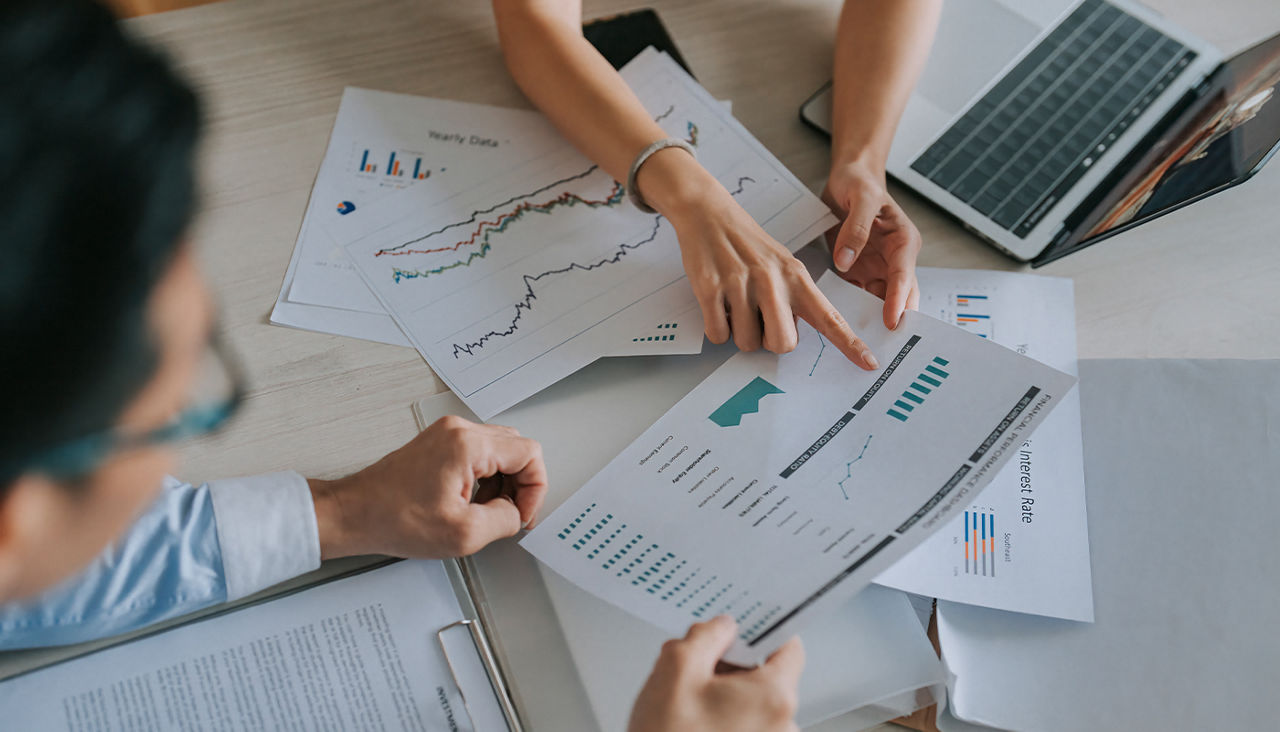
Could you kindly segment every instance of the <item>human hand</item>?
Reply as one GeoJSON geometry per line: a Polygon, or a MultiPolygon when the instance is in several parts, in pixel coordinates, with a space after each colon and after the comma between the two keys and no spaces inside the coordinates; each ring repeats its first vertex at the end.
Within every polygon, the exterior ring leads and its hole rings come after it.
{"type": "Polygon", "coordinates": [[[795,637],[775,652],[763,665],[753,669],[716,672],[717,663],[732,643],[737,631],[736,623],[729,616],[720,616],[710,621],[693,625],[684,639],[667,641],[634,705],[629,724],[629,732],[668,732],[678,730],[698,730],[702,732],[774,732],[799,730],[793,719],[797,706],[797,688],[804,662],[804,651],[799,639],[795,637]]]}
{"type": "Polygon", "coordinates": [[[791,352],[797,345],[796,316],[805,320],[855,364],[872,371],[880,366],[866,344],[856,336],[843,317],[818,288],[801,262],[768,234],[715,178],[682,150],[666,150],[653,155],[640,170],[637,181],[646,200],[665,215],[675,229],[680,245],[684,267],[702,312],[707,337],[714,343],[725,343],[731,336],[740,350],[751,351],[762,347],[776,353],[791,352]]]}
{"type": "Polygon", "coordinates": [[[887,328],[895,329],[905,309],[917,309],[919,300],[919,289],[915,273],[916,262],[922,244],[918,230],[886,190],[883,172],[874,172],[866,165],[854,163],[833,167],[822,195],[823,199],[843,221],[834,234],[827,234],[836,269],[844,279],[863,288],[884,300],[883,319],[887,328]]]}
{"type": "Polygon", "coordinates": [[[314,499],[323,559],[372,553],[411,558],[444,558],[473,554],[496,539],[511,536],[535,521],[547,490],[547,478],[540,445],[508,427],[475,424],[450,415],[436,421],[407,444],[355,474],[334,481],[309,480],[314,499]]]}

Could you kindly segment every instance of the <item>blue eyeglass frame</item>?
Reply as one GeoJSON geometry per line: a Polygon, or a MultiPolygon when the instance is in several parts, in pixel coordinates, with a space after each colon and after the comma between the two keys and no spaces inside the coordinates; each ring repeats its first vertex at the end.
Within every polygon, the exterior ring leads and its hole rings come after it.
{"type": "Polygon", "coordinates": [[[74,479],[88,475],[115,452],[187,440],[216,432],[234,415],[243,401],[248,389],[238,362],[216,335],[210,339],[209,347],[221,363],[231,381],[232,391],[226,399],[216,403],[191,405],[183,409],[166,425],[140,433],[127,433],[115,428],[76,439],[38,453],[35,457],[23,460],[14,473],[36,472],[56,479],[74,479]]]}

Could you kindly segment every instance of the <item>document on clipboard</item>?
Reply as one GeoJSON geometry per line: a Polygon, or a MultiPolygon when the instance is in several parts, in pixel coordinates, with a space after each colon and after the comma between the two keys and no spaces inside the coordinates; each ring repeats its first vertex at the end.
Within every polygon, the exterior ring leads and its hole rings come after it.
{"type": "Polygon", "coordinates": [[[328,729],[481,731],[522,729],[458,564],[451,561],[401,561],[338,578],[289,595],[185,625],[0,682],[0,709],[7,728],[52,730],[193,729],[328,729]]]}

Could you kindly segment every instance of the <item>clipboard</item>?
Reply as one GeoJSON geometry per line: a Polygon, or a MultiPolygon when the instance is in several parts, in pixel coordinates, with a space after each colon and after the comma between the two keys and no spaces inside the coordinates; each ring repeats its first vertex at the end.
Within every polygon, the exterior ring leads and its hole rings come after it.
{"type": "MultiPolygon", "coordinates": [[[[441,647],[450,671],[461,694],[469,717],[474,719],[471,704],[459,673],[459,661],[451,652],[445,636],[453,631],[465,631],[489,681],[491,690],[501,711],[509,732],[524,732],[523,722],[500,646],[495,641],[495,637],[491,629],[497,626],[489,611],[483,590],[476,580],[477,573],[469,556],[442,560],[456,599],[462,611],[463,618],[436,630],[436,639],[441,647]]],[[[412,410],[419,432],[429,426],[417,402],[413,402],[412,410]]]]}
{"type": "Polygon", "coordinates": [[[490,623],[482,615],[483,602],[477,603],[474,595],[479,591],[466,567],[467,559],[443,559],[445,569],[464,617],[437,630],[435,636],[462,698],[468,717],[476,719],[473,709],[474,696],[464,686],[459,667],[463,662],[452,650],[446,637],[463,631],[473,648],[490,685],[490,689],[502,714],[509,732],[524,732],[524,726],[502,663],[498,659],[489,629],[490,623]]]}
{"type": "MultiPolygon", "coordinates": [[[[356,566],[344,562],[312,574],[308,579],[230,606],[221,606],[145,631],[67,647],[5,653],[0,661],[8,673],[0,686],[0,708],[24,699],[17,727],[44,728],[66,713],[64,705],[132,680],[148,679],[166,669],[217,656],[224,663],[240,649],[331,620],[298,619],[296,604],[267,613],[273,603],[289,603],[304,593],[319,592],[322,596],[301,602],[324,608],[323,613],[362,613],[376,606],[384,638],[397,637],[383,646],[362,644],[361,664],[378,662],[387,647],[399,666],[400,651],[418,643],[436,644],[424,655],[410,653],[404,657],[411,674],[402,677],[415,707],[429,708],[436,688],[442,709],[452,718],[467,718],[470,730],[523,732],[524,725],[459,561],[451,560],[412,562],[382,557],[363,557],[356,566]],[[388,612],[398,613],[399,620],[387,621],[381,610],[383,598],[373,594],[420,579],[426,583],[412,600],[388,600],[388,612]],[[423,610],[444,626],[413,621],[423,610]],[[416,666],[431,673],[425,685],[411,671],[416,666]],[[194,638],[209,639],[206,647],[192,648],[194,638]],[[371,576],[388,571],[394,575],[378,581],[371,576]],[[364,589],[334,587],[349,581],[364,589]],[[347,610],[341,598],[354,598],[347,610]],[[183,635],[165,640],[172,633],[183,635]]],[[[193,718],[232,718],[236,713],[229,694],[207,696],[193,718]]],[[[294,660],[267,665],[306,687],[305,662],[294,660]]],[[[136,709],[116,710],[118,714],[153,714],[160,708],[149,698],[136,709]]],[[[220,683],[233,683],[220,665],[208,673],[220,683]]],[[[263,667],[244,666],[246,678],[264,673],[263,667]]],[[[323,650],[314,650],[314,658],[327,657],[323,650]]],[[[396,711],[379,703],[384,713],[396,711]]],[[[321,689],[309,687],[304,696],[321,689]]]]}

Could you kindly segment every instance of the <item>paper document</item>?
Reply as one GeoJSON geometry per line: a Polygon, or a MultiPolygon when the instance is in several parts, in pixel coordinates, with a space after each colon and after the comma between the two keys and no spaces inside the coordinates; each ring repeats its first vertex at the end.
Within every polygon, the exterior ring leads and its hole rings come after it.
{"type": "Polygon", "coordinates": [[[884,364],[876,373],[858,369],[802,322],[797,350],[781,357],[765,352],[735,354],[521,542],[538,558],[571,581],[675,635],[692,623],[728,612],[737,618],[742,632],[727,658],[738,663],[758,662],[797,631],[809,612],[844,601],[971,502],[1072,387],[1074,378],[948,324],[909,312],[895,332],[883,328],[880,300],[829,272],[818,284],[884,364]]]}
{"type": "Polygon", "coordinates": [[[1280,589],[1275,517],[1280,514],[1280,361],[1134,360],[1081,360],[1079,369],[1091,544],[1098,559],[1094,566],[1096,623],[1082,624],[939,601],[938,630],[943,656],[954,679],[950,686],[951,711],[962,719],[1006,729],[1069,732],[1080,730],[1275,730],[1275,665],[1280,653],[1280,589]]]}
{"type": "MultiPolygon", "coordinates": [[[[678,339],[692,332],[701,347],[702,320],[684,273],[674,230],[661,215],[642,213],[629,203],[622,186],[563,141],[556,149],[523,164],[514,159],[501,177],[481,186],[461,190],[441,203],[416,186],[376,202],[362,215],[329,222],[328,227],[385,308],[439,376],[484,420],[616,349],[599,345],[606,336],[627,343],[671,343],[675,341],[635,341],[639,330],[649,331],[682,315],[696,315],[696,328],[687,324],[663,334],[678,339]]],[[[700,161],[774,238],[795,250],[836,222],[827,208],[672,60],[650,49],[628,64],[621,73],[648,110],[669,134],[695,145],[700,161]]]]}
{"type": "MultiPolygon", "coordinates": [[[[993,480],[978,502],[967,505],[946,526],[875,579],[880,584],[940,599],[1080,621],[1093,621],[1093,608],[1078,391],[1072,390],[1032,437],[1017,447],[1014,458],[993,480]]],[[[917,270],[922,297],[919,310],[1070,374],[1076,374],[1075,307],[1071,280],[1005,272],[921,268],[917,270]]]]}
{"type": "Polygon", "coordinates": [[[463,617],[442,563],[402,562],[111,648],[0,683],[0,712],[6,729],[83,731],[96,730],[173,729],[259,730],[264,729],[506,730],[504,717],[469,636],[449,631],[439,640],[436,632],[463,617]],[[460,675],[456,681],[448,662],[460,675]]]}
{"type": "MultiPolygon", "coordinates": [[[[939,659],[901,592],[877,587],[859,594],[802,631],[806,660],[798,691],[797,724],[804,727],[838,715],[841,729],[864,729],[934,702],[929,689],[945,680],[939,659]]],[[[555,476],[543,511],[558,505],[708,374],[730,350],[720,346],[679,367],[670,360],[636,359],[592,365],[553,388],[573,386],[563,397],[544,392],[505,412],[501,421],[541,440],[549,474],[555,476]],[[605,411],[616,415],[607,425],[580,417],[605,411]]],[[[522,572],[544,587],[597,721],[594,727],[606,732],[625,731],[631,707],[669,634],[571,584],[521,551],[515,556],[494,553],[495,546],[473,560],[490,605],[530,607],[530,589],[518,588],[506,572],[522,572]],[[497,557],[505,557],[498,576],[486,576],[486,570],[498,563],[497,557]]],[[[419,401],[415,408],[422,427],[449,414],[474,419],[474,415],[450,392],[419,401]]],[[[517,644],[545,660],[544,634],[536,640],[520,638],[524,625],[494,628],[509,648],[517,644]]],[[[535,672],[515,679],[523,699],[551,691],[535,672]]],[[[512,611],[524,624],[532,610],[512,611]]]]}
{"type": "MultiPolygon", "coordinates": [[[[405,346],[411,345],[353,267],[345,253],[324,228],[331,222],[363,216],[367,206],[399,190],[415,186],[422,201],[439,201],[509,171],[511,166],[564,146],[564,140],[543,116],[536,112],[354,88],[345,89],[328,147],[313,189],[286,276],[271,319],[274,323],[405,346]]],[[[685,326],[684,332],[696,334],[701,325],[696,313],[646,324],[651,331],[665,324],[667,332],[614,333],[602,355],[628,355],[649,353],[696,352],[698,343],[688,337],[676,348],[674,326],[685,326]]]]}
{"type": "MultiPolygon", "coordinates": [[[[271,323],[403,346],[412,346],[355,270],[342,248],[328,234],[324,224],[351,216],[361,216],[369,205],[394,191],[415,185],[425,199],[438,200],[509,171],[510,167],[563,144],[563,139],[538,112],[428,98],[349,87],[345,90],[278,298],[271,314],[271,323]]],[[[658,355],[699,352],[700,315],[694,309],[629,333],[616,330],[600,338],[609,343],[600,355],[658,355]]]]}
{"type": "Polygon", "coordinates": [[[502,173],[510,164],[523,162],[560,146],[563,140],[546,118],[537,112],[419,97],[357,88],[345,89],[323,164],[308,207],[309,225],[298,237],[302,254],[289,295],[290,301],[377,313],[384,312],[337,244],[323,232],[326,224],[357,215],[367,206],[402,188],[417,187],[423,199],[439,200],[502,173]]]}
{"type": "Polygon", "coordinates": [[[440,198],[502,172],[511,160],[526,160],[559,144],[561,139],[543,115],[533,112],[348,87],[344,92],[326,151],[311,195],[286,276],[271,319],[274,323],[402,345],[410,345],[355,271],[343,251],[322,229],[326,222],[359,213],[370,204],[395,191],[412,186],[424,187],[423,197],[440,198]]]}

